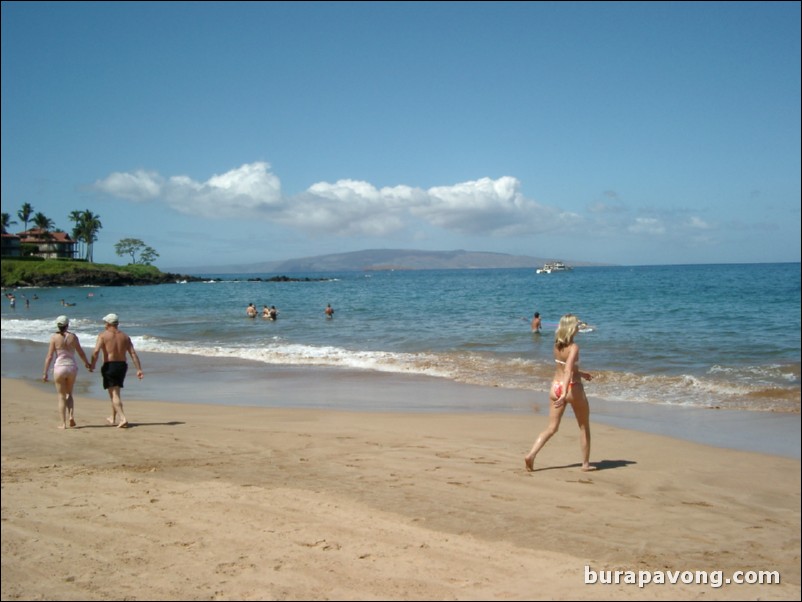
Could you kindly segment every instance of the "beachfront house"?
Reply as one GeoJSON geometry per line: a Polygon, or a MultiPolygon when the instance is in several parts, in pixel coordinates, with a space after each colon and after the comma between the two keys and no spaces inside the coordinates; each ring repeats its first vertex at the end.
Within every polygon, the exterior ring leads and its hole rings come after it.
{"type": "MultiPolygon", "coordinates": [[[[56,259],[61,258],[74,259],[76,255],[77,243],[67,232],[56,232],[35,228],[18,234],[20,255],[29,255],[38,256],[47,259],[56,259]]],[[[3,255],[6,256],[6,235],[3,235],[3,255]]]]}
{"type": "Polygon", "coordinates": [[[17,235],[6,233],[2,233],[2,251],[1,253],[3,257],[21,257],[21,244],[20,237],[17,235]]]}

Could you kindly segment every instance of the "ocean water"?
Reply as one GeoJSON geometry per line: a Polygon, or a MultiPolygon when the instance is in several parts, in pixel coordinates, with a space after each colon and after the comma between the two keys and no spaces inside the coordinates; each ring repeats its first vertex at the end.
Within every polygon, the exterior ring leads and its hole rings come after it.
{"type": "Polygon", "coordinates": [[[800,413],[800,263],[621,267],[582,267],[566,273],[536,274],[534,269],[396,271],[285,274],[290,277],[312,279],[299,282],[268,282],[276,274],[204,275],[204,282],[133,287],[25,288],[15,290],[16,308],[4,300],[2,308],[2,339],[47,343],[58,315],[67,314],[86,348],[91,349],[105,314],[115,311],[147,365],[147,352],[215,357],[297,367],[312,366],[425,375],[483,386],[547,392],[554,369],[552,350],[554,327],[563,313],[575,313],[593,329],[578,335],[582,368],[595,376],[587,386],[588,396],[626,403],[800,413]],[[278,307],[277,321],[245,317],[247,303],[278,307]],[[535,310],[544,321],[543,334],[531,334],[529,324],[535,310]],[[328,302],[336,309],[332,320],[323,313],[328,302]]]}

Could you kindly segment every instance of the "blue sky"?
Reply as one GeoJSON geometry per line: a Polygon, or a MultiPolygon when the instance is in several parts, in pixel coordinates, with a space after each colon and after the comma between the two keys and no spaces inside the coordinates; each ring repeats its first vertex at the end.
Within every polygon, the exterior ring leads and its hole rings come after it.
{"type": "Polygon", "coordinates": [[[2,7],[2,209],[14,218],[25,201],[70,232],[69,212],[90,209],[104,224],[94,251],[95,262],[121,263],[113,247],[121,238],[138,238],[158,252],[161,269],[260,262],[376,248],[486,251],[618,264],[653,264],[800,261],[800,2],[637,3],[306,2],[2,2],[2,7]]]}

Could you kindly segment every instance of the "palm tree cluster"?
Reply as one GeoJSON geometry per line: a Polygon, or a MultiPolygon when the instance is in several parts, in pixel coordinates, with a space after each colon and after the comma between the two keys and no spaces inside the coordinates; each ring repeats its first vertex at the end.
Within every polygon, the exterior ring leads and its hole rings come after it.
{"type": "MultiPolygon", "coordinates": [[[[88,210],[82,211],[77,210],[71,212],[68,217],[75,225],[72,231],[72,238],[82,245],[83,249],[80,254],[89,262],[93,262],[93,245],[97,240],[97,234],[102,227],[99,216],[88,210]]],[[[63,231],[55,228],[54,221],[41,212],[35,212],[31,204],[26,202],[16,214],[24,225],[24,231],[28,232],[28,224],[32,223],[36,228],[40,229],[45,236],[54,231],[59,232],[63,231]]],[[[2,233],[6,234],[11,225],[19,222],[12,219],[10,214],[2,212],[2,233]]]]}
{"type": "Polygon", "coordinates": [[[84,246],[85,253],[84,257],[88,262],[93,262],[93,246],[97,239],[97,233],[103,227],[100,221],[100,217],[88,209],[84,211],[72,211],[68,218],[76,224],[71,235],[74,239],[84,246]]]}

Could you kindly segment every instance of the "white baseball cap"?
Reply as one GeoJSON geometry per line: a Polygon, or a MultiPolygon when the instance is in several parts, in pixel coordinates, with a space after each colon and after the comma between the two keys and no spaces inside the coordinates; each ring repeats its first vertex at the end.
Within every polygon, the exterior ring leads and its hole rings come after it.
{"type": "Polygon", "coordinates": [[[103,318],[103,321],[108,324],[115,324],[119,323],[119,319],[116,313],[110,313],[103,318]]]}
{"type": "Polygon", "coordinates": [[[60,315],[56,320],[56,325],[59,327],[65,326],[69,326],[69,320],[67,316],[65,315],[60,315]]]}

